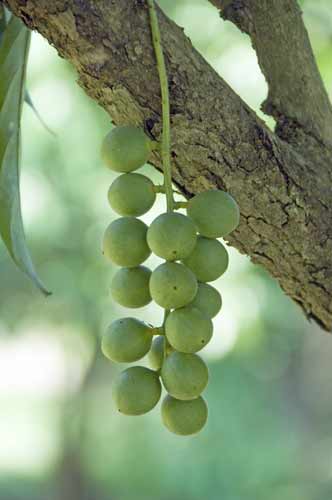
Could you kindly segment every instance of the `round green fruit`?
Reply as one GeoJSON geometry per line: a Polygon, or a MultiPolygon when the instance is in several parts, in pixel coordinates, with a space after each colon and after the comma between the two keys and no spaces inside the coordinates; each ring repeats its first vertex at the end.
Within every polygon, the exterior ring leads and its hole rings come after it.
{"type": "Polygon", "coordinates": [[[128,317],[113,321],[105,333],[102,338],[102,352],[106,357],[115,362],[123,362],[127,363],[135,361],[145,356],[151,347],[152,339],[152,333],[150,327],[137,319],[128,317]]]}
{"type": "Polygon", "coordinates": [[[139,216],[144,214],[151,208],[155,201],[156,195],[153,182],[146,176],[136,173],[127,173],[129,174],[124,174],[115,179],[108,191],[108,198],[110,205],[114,211],[123,216],[139,216]]]}
{"type": "Polygon", "coordinates": [[[111,293],[114,300],[122,306],[130,308],[138,308],[147,305],[151,300],[151,296],[149,290],[149,282],[151,274],[151,270],[143,266],[140,266],[132,268],[122,268],[117,271],[113,277],[111,284],[111,293]]]}
{"type": "Polygon", "coordinates": [[[222,299],[220,293],[215,288],[210,285],[206,283],[198,283],[198,290],[196,295],[194,299],[190,305],[197,308],[202,312],[206,314],[210,319],[216,316],[220,310],[222,305],[222,299]]]}
{"type": "Polygon", "coordinates": [[[130,267],[136,267],[147,259],[151,253],[146,241],[147,227],[145,223],[140,220],[133,217],[123,217],[113,221],[108,227],[105,232],[103,240],[103,254],[107,257],[115,264],[119,266],[130,267]]]}
{"type": "Polygon", "coordinates": [[[132,126],[120,126],[112,129],[106,136],[102,144],[101,155],[104,162],[112,171],[128,173],[135,170],[144,165],[147,161],[152,148],[151,149],[152,142],[146,135],[142,129],[132,126]]]}
{"type": "Polygon", "coordinates": [[[197,290],[197,281],[192,271],[180,263],[167,262],[158,266],[152,273],[150,281],[150,292],[153,299],[157,304],[166,309],[170,309],[182,307],[192,301],[196,294],[197,290]]]}
{"type": "Polygon", "coordinates": [[[182,400],[189,400],[197,398],[203,391],[207,385],[209,376],[207,367],[203,360],[196,354],[188,354],[175,351],[166,358],[163,364],[161,372],[161,376],[163,384],[168,393],[175,398],[182,400]]]}
{"type": "Polygon", "coordinates": [[[227,269],[229,260],[227,251],[222,243],[215,239],[211,239],[199,236],[195,247],[192,253],[185,259],[183,259],[183,263],[196,275],[198,281],[203,282],[208,282],[213,281],[220,277],[227,269]]]}
{"type": "Polygon", "coordinates": [[[165,346],[165,338],[164,334],[159,336],[155,337],[152,342],[151,348],[148,355],[148,360],[152,369],[157,370],[155,371],[160,370],[161,367],[163,363],[165,346]]]}
{"type": "Polygon", "coordinates": [[[193,251],[197,239],[195,226],[191,219],[179,213],[169,212],[160,215],[153,221],[148,230],[147,235],[147,241],[150,248],[154,254],[168,261],[172,261],[182,259],[188,256],[193,251]]]}
{"type": "Polygon", "coordinates": [[[213,331],[213,325],[211,320],[197,308],[189,306],[173,310],[168,316],[165,323],[165,330],[168,341],[175,350],[185,353],[194,353],[202,349],[211,339],[213,331]]]}
{"type": "Polygon", "coordinates": [[[160,399],[161,391],[161,384],[158,375],[153,371],[147,368],[139,366],[131,367],[123,371],[116,380],[113,389],[113,397],[118,410],[125,415],[141,415],[148,412],[153,409],[160,399]]]}
{"type": "Polygon", "coordinates": [[[187,213],[193,220],[197,226],[199,233],[210,238],[217,238],[226,236],[238,226],[240,218],[240,214],[238,205],[231,195],[223,191],[217,190],[210,190],[198,194],[189,200],[187,208],[187,213]]]}
{"type": "Polygon", "coordinates": [[[190,435],[198,433],[205,426],[208,416],[208,409],[205,401],[201,396],[195,399],[188,401],[184,401],[176,399],[169,395],[167,395],[162,402],[161,410],[162,420],[167,429],[172,432],[179,435],[190,435]]]}

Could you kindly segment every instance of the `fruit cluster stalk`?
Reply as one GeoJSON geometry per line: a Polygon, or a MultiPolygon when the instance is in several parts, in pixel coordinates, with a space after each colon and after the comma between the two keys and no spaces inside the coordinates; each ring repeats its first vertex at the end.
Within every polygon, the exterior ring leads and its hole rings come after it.
{"type": "Polygon", "coordinates": [[[162,145],[161,149],[164,178],[164,185],[166,197],[167,209],[168,212],[173,211],[174,203],[171,172],[170,149],[170,113],[169,96],[168,81],[165,60],[161,42],[161,38],[157,14],[154,0],[147,0],[149,9],[150,23],[152,35],[152,40],[157,62],[157,67],[159,75],[162,103],[162,145]]]}

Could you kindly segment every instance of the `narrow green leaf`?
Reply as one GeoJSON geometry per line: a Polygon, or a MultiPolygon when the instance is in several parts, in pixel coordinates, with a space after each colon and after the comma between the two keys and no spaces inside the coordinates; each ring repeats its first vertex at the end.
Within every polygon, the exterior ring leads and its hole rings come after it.
{"type": "MultiPolygon", "coordinates": [[[[24,98],[25,102],[31,109],[46,131],[48,131],[51,135],[56,136],[56,135],[50,128],[40,114],[33,102],[29,92],[26,89],[24,98]]],[[[0,4],[0,46],[6,27],[7,24],[6,19],[6,13],[3,4],[0,4]]]]}
{"type": "Polygon", "coordinates": [[[49,294],[37,276],[26,244],[21,211],[19,184],[20,140],[21,131],[20,126],[22,107],[25,95],[25,78],[30,39],[30,32],[17,17],[12,16],[3,34],[0,50],[0,234],[12,258],[18,267],[29,276],[32,280],[45,295],[49,294]]]}
{"type": "Polygon", "coordinates": [[[5,9],[3,5],[4,4],[0,4],[0,45],[1,43],[6,26],[5,9]]]}
{"type": "Polygon", "coordinates": [[[29,92],[26,89],[25,96],[25,103],[30,107],[41,124],[47,132],[48,132],[55,137],[57,137],[55,133],[46,123],[35,106],[33,102],[29,92]]]}

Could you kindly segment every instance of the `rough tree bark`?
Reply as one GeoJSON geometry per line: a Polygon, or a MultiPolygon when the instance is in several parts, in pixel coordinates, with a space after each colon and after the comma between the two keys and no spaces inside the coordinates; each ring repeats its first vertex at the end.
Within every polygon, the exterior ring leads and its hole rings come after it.
{"type": "MultiPolygon", "coordinates": [[[[275,117],[277,124],[274,134],[218,75],[192,46],[182,30],[159,10],[159,15],[169,76],[171,102],[173,179],[185,195],[189,196],[204,189],[215,187],[228,190],[237,199],[241,210],[241,223],[228,242],[270,271],[288,295],[300,304],[307,317],[315,320],[326,330],[332,329],[332,109],[320,78],[296,0],[211,0],[220,10],[221,15],[235,23],[250,36],[269,87],[269,95],[263,106],[264,111],[275,117]]],[[[106,109],[116,124],[126,123],[143,124],[152,137],[158,138],[160,131],[160,100],[159,83],[150,37],[147,8],[142,0],[5,0],[5,4],[31,28],[41,32],[57,49],[59,54],[71,62],[77,70],[80,84],[90,96],[106,109]]],[[[160,158],[156,152],[151,162],[161,169],[160,158]]]]}

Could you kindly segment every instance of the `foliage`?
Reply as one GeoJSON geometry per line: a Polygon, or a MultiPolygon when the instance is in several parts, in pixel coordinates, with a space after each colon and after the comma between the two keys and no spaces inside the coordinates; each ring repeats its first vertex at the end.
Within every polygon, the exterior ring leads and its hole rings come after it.
{"type": "Polygon", "coordinates": [[[0,234],[11,256],[15,262],[35,283],[44,293],[48,293],[37,276],[26,245],[21,212],[21,206],[19,188],[19,172],[21,129],[21,115],[25,94],[25,77],[30,38],[30,32],[19,19],[12,16],[3,33],[0,49],[0,72],[1,76],[0,93],[0,234]]]}

